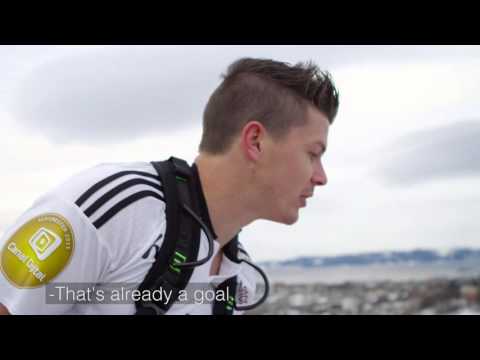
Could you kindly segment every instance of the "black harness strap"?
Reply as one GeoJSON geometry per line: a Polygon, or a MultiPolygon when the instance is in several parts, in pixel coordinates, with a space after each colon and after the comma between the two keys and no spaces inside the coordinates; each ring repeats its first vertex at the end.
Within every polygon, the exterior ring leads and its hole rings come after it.
{"type": "Polygon", "coordinates": [[[216,291],[215,301],[213,305],[213,315],[233,315],[234,310],[235,306],[237,286],[237,276],[234,276],[225,280],[217,286],[216,291]]]}
{"type": "Polygon", "coordinates": [[[160,162],[151,162],[157,172],[163,185],[166,205],[166,218],[167,226],[164,240],[153,265],[139,288],[140,291],[149,290],[161,290],[171,297],[162,297],[161,301],[144,302],[140,300],[136,302],[137,314],[163,314],[167,312],[179,296],[180,291],[186,287],[193,272],[192,268],[175,266],[179,264],[197,260],[200,240],[200,227],[182,208],[183,203],[195,212],[199,211],[198,199],[191,194],[195,194],[189,166],[185,161],[172,157],[168,160],[160,162]]]}
{"type": "MultiPolygon", "coordinates": [[[[215,301],[213,305],[213,315],[233,315],[235,307],[237,288],[237,275],[226,280],[217,286],[216,292],[215,301]],[[228,294],[228,296],[223,296],[224,294],[228,294]]],[[[239,247],[238,234],[222,248],[223,254],[230,260],[236,263],[240,263],[238,256],[239,247]]]]}
{"type": "MultiPolygon", "coordinates": [[[[150,291],[159,290],[171,296],[164,296],[159,300],[147,302],[140,300],[136,302],[137,315],[146,315],[165,314],[179,297],[180,291],[186,288],[193,272],[193,265],[187,264],[191,262],[202,263],[202,261],[197,261],[200,243],[200,224],[184,209],[185,205],[194,213],[201,214],[199,195],[195,186],[192,169],[184,160],[171,157],[168,161],[151,162],[157,172],[164,190],[164,195],[166,206],[166,221],[167,225],[164,239],[153,264],[139,288],[140,291],[150,291]]],[[[227,279],[217,286],[215,300],[212,306],[213,315],[232,315],[236,307],[237,275],[227,279]]],[[[239,253],[240,249],[238,235],[223,248],[224,254],[232,261],[240,264],[239,253]]]]}

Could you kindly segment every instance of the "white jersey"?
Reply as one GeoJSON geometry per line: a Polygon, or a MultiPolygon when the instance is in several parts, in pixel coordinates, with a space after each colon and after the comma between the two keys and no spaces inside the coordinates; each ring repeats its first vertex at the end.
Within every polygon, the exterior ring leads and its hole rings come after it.
{"type": "MultiPolygon", "coordinates": [[[[114,284],[133,284],[132,291],[141,284],[155,260],[155,249],[159,249],[165,236],[166,224],[165,205],[160,181],[151,163],[139,163],[102,164],[74,176],[40,198],[7,229],[0,240],[1,273],[0,278],[0,302],[13,314],[132,314],[136,312],[134,301],[123,301],[127,298],[106,298],[110,293],[98,291],[114,284]],[[95,284],[95,292],[91,288],[95,284]]],[[[244,263],[239,263],[223,254],[218,275],[210,275],[212,260],[193,269],[189,284],[210,284],[212,288],[234,275],[242,285],[242,302],[251,302],[255,289],[254,270],[244,263]]],[[[199,301],[202,294],[187,303],[175,303],[166,314],[212,314],[212,304],[199,301]]],[[[198,254],[198,259],[204,258],[208,251],[208,240],[202,229],[198,254]]],[[[214,235],[202,190],[200,202],[203,212],[201,216],[214,235]]],[[[218,243],[214,240],[214,255],[220,251],[218,243]]],[[[195,168],[195,172],[199,185],[198,174],[195,168]]]]}

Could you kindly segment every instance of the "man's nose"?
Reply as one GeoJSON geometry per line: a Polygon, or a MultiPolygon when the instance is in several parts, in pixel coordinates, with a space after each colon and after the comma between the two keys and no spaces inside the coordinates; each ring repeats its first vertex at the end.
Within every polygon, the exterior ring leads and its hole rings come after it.
{"type": "Polygon", "coordinates": [[[321,186],[323,185],[324,187],[327,183],[327,176],[322,164],[320,163],[316,166],[312,179],[312,181],[315,186],[319,185],[321,186]]]}

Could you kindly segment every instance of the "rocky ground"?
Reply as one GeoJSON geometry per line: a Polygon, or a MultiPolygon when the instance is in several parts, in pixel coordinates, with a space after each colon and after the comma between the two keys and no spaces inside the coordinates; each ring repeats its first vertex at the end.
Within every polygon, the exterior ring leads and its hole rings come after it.
{"type": "Polygon", "coordinates": [[[256,309],[252,310],[248,314],[319,314],[327,315],[334,314],[338,315],[357,314],[389,314],[393,315],[414,314],[480,314],[480,278],[462,278],[460,279],[438,279],[414,281],[345,282],[341,284],[294,284],[276,283],[272,284],[269,297],[266,302],[256,309]]]}

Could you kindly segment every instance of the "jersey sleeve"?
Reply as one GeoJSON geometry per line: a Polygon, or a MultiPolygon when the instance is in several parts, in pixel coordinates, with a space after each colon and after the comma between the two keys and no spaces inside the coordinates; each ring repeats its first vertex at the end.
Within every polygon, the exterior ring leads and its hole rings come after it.
{"type": "Polygon", "coordinates": [[[6,230],[0,239],[0,303],[4,305],[11,314],[65,314],[74,306],[78,292],[68,297],[69,285],[72,289],[86,288],[100,281],[107,270],[109,261],[107,251],[100,241],[97,231],[86,216],[76,205],[56,196],[49,195],[41,198],[6,230]]]}

